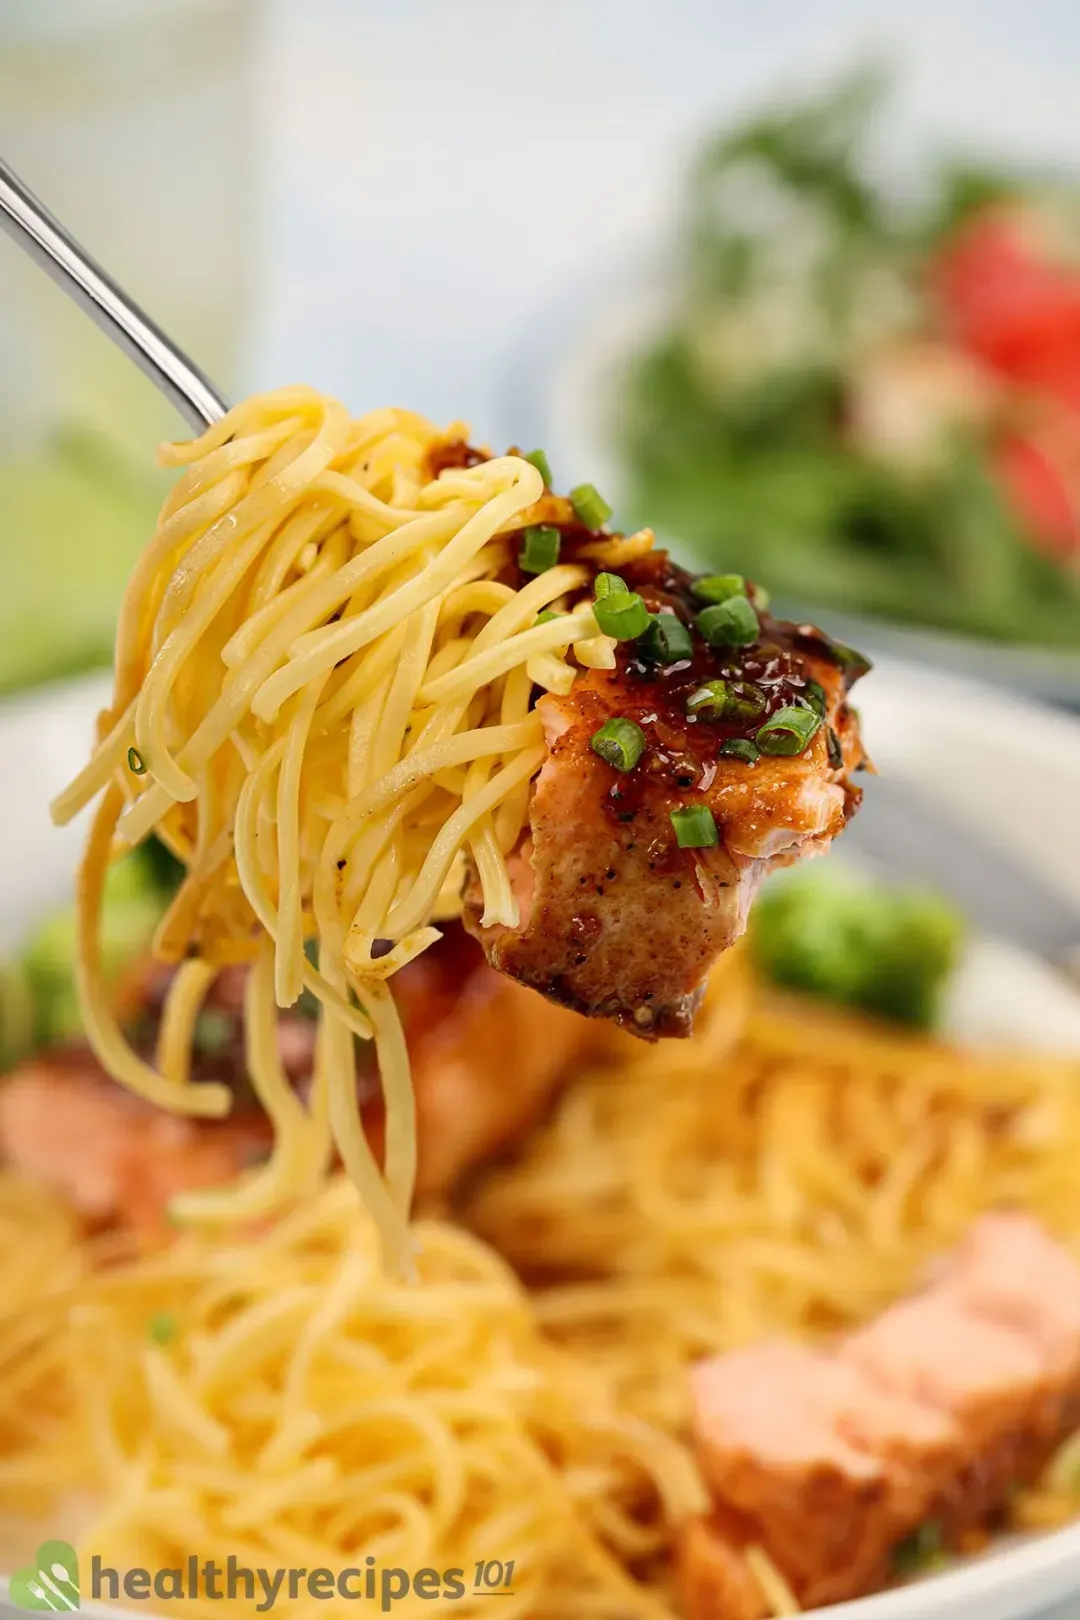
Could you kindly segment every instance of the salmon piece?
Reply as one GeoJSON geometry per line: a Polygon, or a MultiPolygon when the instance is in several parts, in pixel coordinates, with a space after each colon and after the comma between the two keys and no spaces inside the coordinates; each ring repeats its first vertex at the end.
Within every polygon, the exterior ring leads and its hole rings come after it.
{"type": "Polygon", "coordinates": [[[104,1073],[89,1050],[76,1048],[44,1054],[23,1064],[0,1084],[0,1158],[31,1179],[55,1189],[93,1226],[122,1225],[148,1244],[164,1241],[170,1232],[166,1207],[176,1193],[230,1182],[240,1170],[264,1157],[271,1144],[270,1126],[263,1115],[246,1111],[221,1121],[195,1120],[162,1112],[123,1090],[104,1073]]]}
{"type": "Polygon", "coordinates": [[[700,1364],[691,1374],[695,1435],[702,1471],[714,1497],[714,1517],[685,1541],[680,1564],[692,1620],[722,1620],[725,1581],[736,1594],[745,1548],[760,1544],[806,1608],[847,1600],[889,1583],[899,1546],[923,1527],[935,1528],[946,1546],[964,1546],[994,1523],[1014,1485],[1037,1478],[1051,1453],[1076,1427],[1080,1398],[1080,1265],[1033,1220],[1025,1215],[995,1215],[979,1220],[923,1293],[897,1303],[827,1352],[782,1340],[765,1342],[700,1364]]]}
{"type": "MultiPolygon", "coordinates": [[[[848,686],[868,665],[808,627],[788,624],[761,613],[759,641],[746,649],[713,649],[694,633],[692,655],[666,668],[645,662],[632,641],[619,644],[615,671],[583,670],[567,696],[545,695],[538,703],[549,751],[533,790],[527,828],[510,870],[521,914],[517,928],[481,924],[482,898],[475,878],[466,887],[463,918],[498,971],[583,1014],[608,1019],[645,1038],[688,1034],[710,967],[745,929],[751,901],[766,870],[824,852],[861,800],[850,774],[865,763],[856,715],[846,702],[848,686]],[[754,764],[719,753],[724,741],[751,736],[778,707],[805,706],[817,700],[826,717],[807,748],[795,757],[762,757],[754,764]],[[717,720],[688,716],[687,700],[706,680],[749,681],[764,710],[752,719],[717,720]],[[645,750],[634,769],[623,774],[592,751],[591,739],[604,723],[615,716],[635,721],[645,737],[645,750]],[[695,805],[711,810],[720,839],[714,848],[678,848],[669,812],[695,805]]],[[[621,571],[653,612],[670,612],[688,623],[703,604],[692,597],[692,578],[655,550],[621,571]]]]}
{"type": "Polygon", "coordinates": [[[806,1346],[777,1339],[700,1363],[691,1373],[696,1448],[702,1472],[719,1505],[738,1514],[752,1527],[746,1539],[759,1541],[806,1607],[838,1601],[881,1580],[890,1550],[903,1533],[898,1527],[894,1482],[883,1462],[849,1443],[836,1429],[820,1378],[821,1356],[806,1346]]]}
{"type": "Polygon", "coordinates": [[[959,1426],[970,1462],[944,1493],[936,1513],[954,1536],[977,1524],[1004,1502],[1011,1486],[1026,1474],[1030,1432],[1043,1433],[1058,1397],[1058,1387],[1036,1343],[1012,1329],[974,1315],[944,1286],[890,1308],[867,1328],[851,1336],[838,1352],[887,1388],[946,1411],[959,1426]]]}
{"type": "Polygon", "coordinates": [[[700,1517],[688,1523],[680,1538],[676,1555],[676,1584],[685,1620],[768,1620],[771,1611],[758,1583],[737,1546],[727,1539],[713,1521],[700,1517]]]}
{"type": "Polygon", "coordinates": [[[1080,1368],[1080,1267],[1066,1248],[1050,1236],[1033,1216],[1019,1212],[989,1214],[975,1223],[961,1244],[943,1277],[949,1288],[971,1310],[1033,1339],[1050,1359],[1055,1370],[1068,1371],[1080,1368]]]}
{"type": "MultiPolygon", "coordinates": [[[[392,985],[406,1033],[416,1098],[418,1145],[418,1196],[433,1196],[445,1193],[471,1168],[520,1139],[544,1112],[563,1076],[598,1043],[595,1029],[565,1009],[554,1007],[489,968],[476,944],[459,925],[446,925],[443,939],[395,976],[392,985]]],[[[364,1105],[364,1124],[370,1139],[381,1151],[382,1103],[376,1097],[364,1105]]]]}
{"type": "Polygon", "coordinates": [[[821,1353],[817,1357],[814,1398],[842,1437],[855,1448],[879,1460],[886,1469],[890,1484],[890,1510],[901,1527],[918,1523],[927,1516],[933,1502],[969,1461],[966,1439],[950,1414],[903,1393],[896,1393],[871,1377],[855,1361],[821,1353]]]}
{"type": "MultiPolygon", "coordinates": [[[[242,1040],[243,972],[229,968],[215,986],[207,1005],[224,1022],[213,1048],[197,1051],[192,1071],[195,1080],[221,1079],[235,1091],[234,1112],[221,1122],[166,1115],[114,1084],[85,1047],[43,1054],[0,1081],[0,1159],[60,1192],[92,1225],[123,1225],[148,1244],[161,1243],[170,1233],[166,1207],[178,1192],[230,1181],[269,1151],[273,1134],[247,1083],[242,1040]]],[[[571,1063],[596,1038],[590,1026],[494,973],[460,927],[450,926],[441,942],[394,977],[417,1095],[419,1191],[427,1196],[445,1193],[470,1167],[513,1141],[537,1118],[571,1063]]],[[[151,1053],[169,976],[153,964],[128,978],[126,1009],[137,1025],[137,1045],[151,1053]]],[[[283,1014],[278,1023],[279,1050],[288,1076],[302,1092],[309,1085],[315,1025],[301,1015],[283,1014]]],[[[383,1111],[374,1064],[362,1054],[358,1060],[357,1084],[366,1130],[377,1151],[382,1151],[383,1111]]]]}

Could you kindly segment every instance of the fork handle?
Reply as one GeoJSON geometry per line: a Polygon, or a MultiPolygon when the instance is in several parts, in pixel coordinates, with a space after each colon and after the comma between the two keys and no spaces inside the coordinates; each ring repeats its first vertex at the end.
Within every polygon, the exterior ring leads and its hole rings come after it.
{"type": "Polygon", "coordinates": [[[226,414],[228,404],[212,383],[94,260],[0,158],[0,225],[167,397],[194,430],[200,432],[226,414]]]}

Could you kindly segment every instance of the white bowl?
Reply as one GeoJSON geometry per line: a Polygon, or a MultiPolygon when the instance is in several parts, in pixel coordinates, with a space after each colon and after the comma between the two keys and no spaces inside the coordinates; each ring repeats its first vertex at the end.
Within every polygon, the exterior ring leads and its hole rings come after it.
{"type": "MultiPolygon", "coordinates": [[[[1059,714],[963,680],[897,663],[885,663],[859,687],[859,704],[870,746],[882,772],[904,778],[1010,849],[1015,858],[1080,905],[1080,724],[1059,714]]],[[[10,948],[35,918],[68,894],[80,829],[56,830],[48,824],[47,802],[81,764],[109,685],[100,676],[59,686],[0,707],[0,749],[5,785],[0,824],[0,944],[10,948]]],[[[1080,1521],[1074,1526],[1008,1544],[929,1579],[826,1611],[837,1620],[1027,1620],[1070,1598],[1052,1620],[1080,1620],[1080,1521]]],[[[1080,997],[1052,970],[1002,941],[977,941],[954,988],[949,1023],[968,1038],[1012,1038],[1080,1052],[1080,997]]],[[[0,1614],[13,1617],[20,1612],[7,1604],[5,1583],[0,1582],[0,1614]]],[[[104,1617],[119,1612],[84,1603],[82,1613],[104,1617]]],[[[872,781],[862,815],[873,814],[872,781]]]]}

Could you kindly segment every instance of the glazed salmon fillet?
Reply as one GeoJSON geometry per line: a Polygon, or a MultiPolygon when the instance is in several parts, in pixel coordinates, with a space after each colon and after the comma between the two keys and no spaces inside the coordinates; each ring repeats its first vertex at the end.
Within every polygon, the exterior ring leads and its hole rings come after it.
{"type": "MultiPolygon", "coordinates": [[[[242,1034],[243,972],[227,968],[207,1002],[214,1022],[212,1047],[197,1035],[193,1079],[225,1081],[234,1090],[234,1113],[219,1122],[163,1114],[112,1082],[85,1047],[42,1053],[0,1080],[0,1161],[59,1191],[94,1226],[122,1226],[150,1245],[168,1237],[167,1203],[179,1192],[225,1183],[267,1154],[273,1140],[268,1120],[247,1087],[242,1034]]],[[[511,1142],[537,1118],[569,1065],[596,1036],[590,1026],[494,973],[460,927],[451,924],[437,946],[402,970],[395,981],[413,1068],[417,1099],[420,1194],[443,1195],[467,1169],[511,1142]],[[506,1085],[506,1053],[514,1053],[514,1085],[506,1085]]],[[[314,1053],[314,1023],[290,1011],[278,1017],[279,1052],[287,1075],[302,1093],[309,1082],[314,1053]]],[[[144,1030],[141,1040],[151,1050],[169,973],[153,966],[141,969],[124,991],[128,1017],[144,1030]]],[[[357,1081],[368,1137],[379,1152],[383,1121],[377,1073],[359,1048],[357,1081]]]]}
{"type": "Polygon", "coordinates": [[[695,592],[710,588],[675,566],[664,551],[651,551],[620,574],[653,614],[678,621],[681,656],[662,663],[634,642],[619,642],[615,670],[584,670],[566,696],[547,694],[538,701],[549,751],[533,790],[526,833],[510,862],[520,913],[518,927],[482,926],[478,885],[466,889],[465,920],[497,970],[586,1015],[609,1019],[646,1038],[688,1034],[711,965],[745,929],[750,906],[764,872],[825,851],[861,801],[851,773],[867,764],[847,689],[868,664],[812,628],[771,619],[749,585],[757,631],[747,646],[711,646],[698,630],[704,605],[695,592]],[[593,740],[612,721],[631,722],[643,745],[633,766],[609,762],[593,740]],[[809,740],[783,730],[793,710],[809,740]]]}
{"type": "Polygon", "coordinates": [[[825,1350],[781,1340],[763,1342],[701,1363],[692,1373],[695,1441],[704,1477],[714,1497],[715,1513],[685,1530],[677,1566],[689,1620],[759,1620],[763,1596],[745,1556],[749,1547],[762,1548],[804,1608],[842,1601],[880,1589],[894,1574],[897,1549],[928,1524],[947,1546],[996,1520],[1015,1485],[1032,1482],[1080,1419],[1080,1264],[1033,1219],[1020,1213],[983,1216],[934,1272],[927,1287],[825,1350]]]}

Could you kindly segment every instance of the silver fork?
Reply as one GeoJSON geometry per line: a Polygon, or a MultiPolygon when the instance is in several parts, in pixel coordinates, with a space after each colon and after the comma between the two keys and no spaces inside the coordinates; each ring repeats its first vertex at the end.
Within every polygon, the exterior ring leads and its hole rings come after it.
{"type": "Polygon", "coordinates": [[[93,320],[98,327],[134,362],[175,407],[197,433],[220,419],[228,409],[227,402],[210,380],[94,260],[0,158],[0,225],[93,320]]]}

